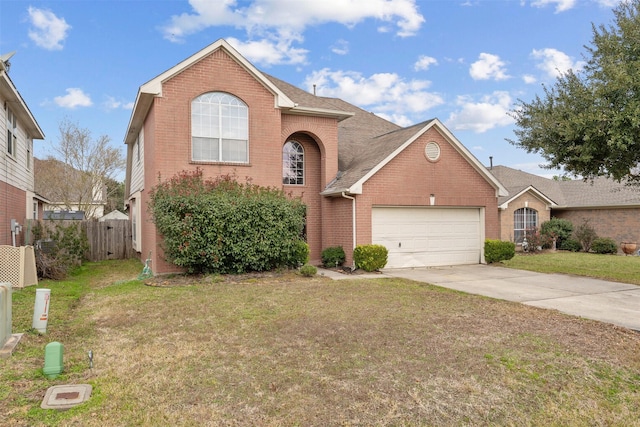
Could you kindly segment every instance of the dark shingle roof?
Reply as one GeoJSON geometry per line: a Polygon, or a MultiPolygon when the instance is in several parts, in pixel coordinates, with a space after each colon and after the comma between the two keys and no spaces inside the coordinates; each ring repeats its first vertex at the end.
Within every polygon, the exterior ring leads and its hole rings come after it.
{"type": "Polygon", "coordinates": [[[640,206],[640,189],[628,186],[623,183],[618,183],[613,180],[601,177],[591,181],[574,180],[568,181],[557,181],[517,170],[504,166],[495,166],[489,170],[503,185],[509,191],[509,196],[499,197],[499,205],[512,198],[527,187],[532,186],[552,200],[557,204],[557,208],[613,207],[628,206],[640,206]]]}
{"type": "Polygon", "coordinates": [[[403,128],[370,112],[364,110],[338,98],[319,97],[302,90],[292,85],[267,74],[264,75],[294,102],[303,107],[342,111],[354,114],[338,123],[338,143],[339,171],[338,175],[325,190],[329,191],[333,189],[348,188],[362,178],[371,170],[390,155],[429,122],[424,122],[407,128],[403,128]]]}

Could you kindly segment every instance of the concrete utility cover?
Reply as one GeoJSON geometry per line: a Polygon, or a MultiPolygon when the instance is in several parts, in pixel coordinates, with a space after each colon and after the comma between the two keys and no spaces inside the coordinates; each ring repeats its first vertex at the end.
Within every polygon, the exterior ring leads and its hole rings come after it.
{"type": "Polygon", "coordinates": [[[48,389],[41,405],[41,408],[46,409],[57,409],[61,410],[68,409],[84,402],[91,396],[92,386],[88,384],[82,384],[78,385],[63,385],[53,386],[48,389]]]}

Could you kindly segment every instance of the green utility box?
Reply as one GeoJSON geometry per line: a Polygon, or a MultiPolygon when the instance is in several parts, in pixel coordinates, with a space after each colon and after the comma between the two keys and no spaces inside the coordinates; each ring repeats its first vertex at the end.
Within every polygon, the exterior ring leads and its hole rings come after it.
{"type": "Polygon", "coordinates": [[[43,372],[45,376],[49,379],[55,379],[58,375],[62,373],[63,367],[63,345],[59,342],[52,342],[47,344],[45,348],[45,358],[43,372]]]}

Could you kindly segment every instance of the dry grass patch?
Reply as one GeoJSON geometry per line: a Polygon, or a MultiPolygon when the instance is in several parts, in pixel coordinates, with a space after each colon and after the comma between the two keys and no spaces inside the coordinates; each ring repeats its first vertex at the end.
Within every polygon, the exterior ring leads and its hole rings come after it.
{"type": "Polygon", "coordinates": [[[31,394],[0,404],[11,412],[9,419],[16,425],[157,426],[228,425],[563,425],[639,425],[640,401],[640,335],[618,327],[517,304],[473,296],[400,279],[361,279],[334,281],[319,277],[308,279],[292,274],[276,274],[265,277],[248,277],[240,281],[180,281],[181,286],[151,287],[137,281],[119,282],[93,289],[74,312],[94,330],[90,337],[68,337],[67,348],[92,346],[96,365],[91,372],[79,361],[73,361],[67,382],[89,381],[94,387],[94,396],[87,404],[66,413],[45,416],[35,389],[46,390],[24,354],[16,354],[10,363],[17,381],[22,373],[28,385],[15,384],[9,391],[15,395],[31,388],[31,394]]]}

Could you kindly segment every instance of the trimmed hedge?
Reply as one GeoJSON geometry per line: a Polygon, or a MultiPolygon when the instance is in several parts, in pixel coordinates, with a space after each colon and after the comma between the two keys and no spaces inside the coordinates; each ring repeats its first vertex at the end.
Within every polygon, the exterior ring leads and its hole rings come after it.
{"type": "Polygon", "coordinates": [[[365,271],[370,272],[378,270],[382,268],[387,264],[388,258],[388,251],[385,246],[374,244],[368,245],[357,245],[353,252],[353,257],[356,268],[359,268],[365,271]]]}
{"type": "Polygon", "coordinates": [[[598,254],[616,254],[618,250],[617,243],[613,239],[609,238],[596,238],[593,242],[591,246],[592,251],[598,254]]]}
{"type": "Polygon", "coordinates": [[[326,248],[322,251],[321,255],[323,266],[328,267],[333,267],[342,266],[346,259],[345,252],[341,246],[335,246],[326,248]]]}
{"type": "Polygon", "coordinates": [[[515,256],[515,243],[506,241],[487,239],[484,244],[485,258],[485,262],[490,263],[499,262],[505,260],[509,260],[515,256]]]}
{"type": "Polygon", "coordinates": [[[302,236],[304,227],[306,207],[299,198],[288,198],[282,190],[262,187],[248,183],[238,183],[233,176],[227,175],[205,180],[200,169],[193,171],[183,171],[167,181],[160,182],[151,190],[149,207],[156,227],[163,238],[163,248],[166,259],[190,273],[241,273],[249,271],[266,271],[285,266],[297,267],[308,262],[309,250],[302,236]]]}

